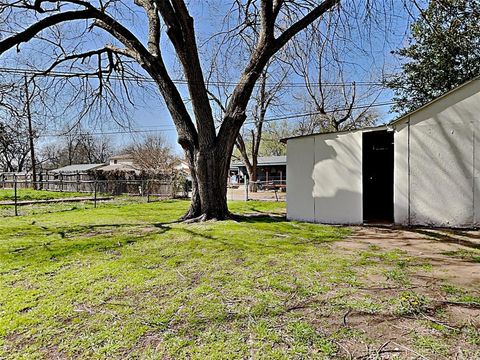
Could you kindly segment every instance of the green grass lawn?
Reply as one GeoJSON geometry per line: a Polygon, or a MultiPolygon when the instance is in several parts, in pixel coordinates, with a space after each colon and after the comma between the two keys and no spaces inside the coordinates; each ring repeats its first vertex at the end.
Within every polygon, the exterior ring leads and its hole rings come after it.
{"type": "MultiPolygon", "coordinates": [[[[35,200],[43,200],[58,199],[74,197],[86,197],[91,196],[91,194],[72,192],[59,192],[18,188],[17,191],[17,197],[18,201],[35,200]]],[[[0,189],[0,201],[14,201],[14,189],[0,189]]]]}
{"type": "MultiPolygon", "coordinates": [[[[429,267],[407,258],[400,251],[384,252],[374,249],[356,254],[343,250],[335,244],[349,234],[349,229],[286,221],[282,218],[284,203],[232,202],[230,209],[239,214],[257,214],[240,221],[210,222],[190,225],[173,223],[187,209],[186,201],[166,201],[152,204],[108,205],[95,209],[80,209],[49,214],[5,218],[0,220],[0,359],[46,359],[61,358],[84,359],[261,359],[348,358],[344,343],[356,339],[364,352],[367,345],[377,349],[385,342],[380,336],[356,329],[353,313],[348,320],[353,325],[345,326],[346,312],[356,311],[360,314],[388,316],[411,315],[430,300],[415,294],[415,290],[380,293],[359,292],[361,287],[372,286],[372,277],[383,275],[382,285],[403,287],[409,284],[410,270],[429,267]]],[[[473,329],[455,333],[444,327],[436,332],[406,335],[415,350],[437,359],[447,355],[449,343],[464,343],[467,357],[480,342],[473,329]]],[[[415,323],[430,329],[422,318],[415,323]]],[[[448,288],[452,296],[463,290],[448,288]]]]}

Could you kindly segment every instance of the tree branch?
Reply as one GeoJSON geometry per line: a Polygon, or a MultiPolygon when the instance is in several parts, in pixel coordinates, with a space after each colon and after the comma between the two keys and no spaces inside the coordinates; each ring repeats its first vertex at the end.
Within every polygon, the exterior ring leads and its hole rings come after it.
{"type": "Polygon", "coordinates": [[[325,13],[331,9],[335,6],[340,3],[340,0],[325,0],[306,15],[292,25],[279,36],[275,41],[275,48],[279,49],[282,47],[291,39],[297,34],[319,18],[325,13]]]}
{"type": "Polygon", "coordinates": [[[94,13],[91,8],[85,10],[75,11],[71,11],[55,14],[41,20],[22,31],[5,39],[5,40],[0,41],[0,55],[11,48],[25,42],[27,42],[33,38],[42,31],[52,26],[65,22],[73,20],[88,19],[93,17],[94,13]]]}
{"type": "MultiPolygon", "coordinates": [[[[235,89],[229,102],[224,120],[218,134],[219,142],[231,143],[231,137],[238,133],[246,118],[245,110],[256,82],[269,59],[285,45],[289,40],[340,2],[340,0],[325,0],[306,15],[292,25],[286,30],[276,39],[271,40],[265,36],[259,36],[256,48],[252,55],[248,64],[243,72],[238,84],[235,89]]],[[[262,0],[262,6],[272,5],[271,1],[266,0],[262,0]]],[[[272,26],[265,21],[268,18],[262,18],[262,26],[272,26]]],[[[277,12],[280,11],[281,2],[277,2],[277,12]]],[[[273,15],[269,20],[275,22],[273,15]]],[[[267,31],[264,27],[261,32],[267,31]]],[[[265,15],[269,14],[266,9],[265,15]]]]}
{"type": "Polygon", "coordinates": [[[147,17],[149,26],[148,43],[148,49],[153,56],[160,56],[160,21],[157,10],[157,7],[154,1],[148,0],[135,0],[134,2],[145,10],[147,17]]]}
{"type": "Polygon", "coordinates": [[[196,121],[198,134],[201,141],[200,146],[208,148],[214,145],[216,134],[214,121],[199,57],[196,41],[193,21],[183,0],[171,0],[171,4],[165,1],[157,1],[160,13],[165,22],[169,28],[167,33],[173,45],[184,70],[188,88],[196,121]]]}

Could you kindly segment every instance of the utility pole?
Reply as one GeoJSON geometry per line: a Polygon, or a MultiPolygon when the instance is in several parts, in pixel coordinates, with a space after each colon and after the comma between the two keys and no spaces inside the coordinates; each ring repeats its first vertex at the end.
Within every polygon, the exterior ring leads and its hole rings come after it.
{"type": "Polygon", "coordinates": [[[34,145],[34,135],[32,123],[32,119],[30,105],[30,97],[28,85],[27,75],[25,74],[24,78],[25,82],[25,92],[26,110],[28,122],[29,141],[30,149],[31,161],[32,167],[31,165],[32,172],[33,178],[32,176],[33,181],[32,188],[35,189],[37,188],[36,167],[36,163],[34,145]]]}

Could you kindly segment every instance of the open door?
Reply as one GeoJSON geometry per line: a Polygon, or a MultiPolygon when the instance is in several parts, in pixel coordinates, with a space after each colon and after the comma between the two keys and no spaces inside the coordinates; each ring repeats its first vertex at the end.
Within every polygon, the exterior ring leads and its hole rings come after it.
{"type": "Polygon", "coordinates": [[[363,132],[363,159],[362,163],[363,175],[363,219],[365,223],[378,223],[382,224],[387,223],[393,223],[394,219],[393,208],[394,182],[394,133],[386,131],[363,132]]]}

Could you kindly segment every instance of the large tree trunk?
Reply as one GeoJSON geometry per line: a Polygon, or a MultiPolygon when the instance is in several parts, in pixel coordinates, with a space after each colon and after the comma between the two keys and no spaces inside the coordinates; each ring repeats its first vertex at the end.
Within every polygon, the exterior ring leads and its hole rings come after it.
{"type": "Polygon", "coordinates": [[[190,208],[184,216],[182,220],[191,221],[202,221],[214,219],[218,220],[222,220],[230,218],[227,203],[227,179],[230,162],[230,157],[224,147],[217,146],[216,148],[203,150],[195,149],[187,151],[187,156],[192,179],[192,192],[190,208]]]}
{"type": "Polygon", "coordinates": [[[258,184],[256,183],[258,179],[258,172],[257,159],[255,158],[254,157],[252,163],[247,166],[246,165],[248,175],[249,177],[249,191],[253,192],[257,192],[258,190],[258,184]]]}

